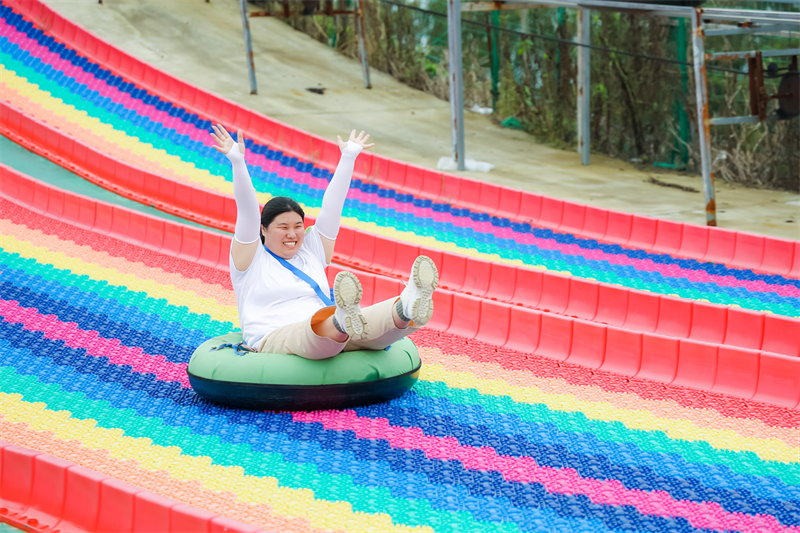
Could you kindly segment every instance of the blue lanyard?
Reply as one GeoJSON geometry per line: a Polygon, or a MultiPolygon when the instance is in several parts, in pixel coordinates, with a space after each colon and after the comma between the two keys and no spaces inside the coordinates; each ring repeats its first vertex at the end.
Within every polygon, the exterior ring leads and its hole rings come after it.
{"type": "Polygon", "coordinates": [[[279,257],[268,249],[266,245],[263,245],[265,250],[273,257],[284,267],[294,274],[294,275],[307,283],[316,293],[323,303],[327,306],[333,306],[334,302],[332,296],[332,290],[330,296],[326,295],[316,282],[309,276],[291,264],[283,258],[279,257]]]}

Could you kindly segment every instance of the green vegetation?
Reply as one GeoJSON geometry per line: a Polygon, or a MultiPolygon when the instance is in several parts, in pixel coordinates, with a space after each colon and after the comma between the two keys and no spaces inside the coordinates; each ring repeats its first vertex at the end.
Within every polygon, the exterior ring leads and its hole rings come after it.
{"type": "MultiPolygon", "coordinates": [[[[577,49],[569,43],[577,33],[575,10],[552,8],[464,14],[462,41],[466,107],[493,107],[496,123],[518,124],[539,142],[562,148],[576,147],[576,97],[577,49]],[[536,36],[520,35],[525,15],[528,31],[536,36]]],[[[591,139],[593,151],[628,160],[641,160],[643,165],[669,166],[698,175],[697,123],[693,67],[597,50],[591,50],[591,139]]],[[[371,67],[390,74],[402,82],[443,99],[448,99],[447,18],[378,0],[365,0],[367,36],[366,43],[371,67]]],[[[800,118],[787,121],[712,127],[712,152],[716,177],[753,186],[800,191],[800,118]]],[[[592,44],[599,47],[691,63],[692,56],[690,21],[651,16],[592,11],[592,44]]],[[[714,70],[707,71],[711,117],[750,115],[748,76],[714,70]]],[[[358,58],[358,42],[353,18],[317,16],[291,19],[287,23],[351,57],[358,58]]],[[[797,35],[745,35],[706,38],[706,52],[740,50],[797,48],[800,44],[797,35]]],[[[730,2],[726,0],[710,0],[706,5],[780,10],[793,8],[790,4],[771,2],[730,2]]],[[[445,0],[406,0],[406,5],[446,14],[445,0]]],[[[746,71],[746,60],[712,62],[708,65],[738,71],[746,71]]],[[[767,94],[777,94],[780,78],[766,79],[767,94]]],[[[789,58],[766,59],[765,68],[771,63],[784,70],[789,64],[789,58]]],[[[771,100],[768,113],[773,114],[778,102],[771,100]]]]}

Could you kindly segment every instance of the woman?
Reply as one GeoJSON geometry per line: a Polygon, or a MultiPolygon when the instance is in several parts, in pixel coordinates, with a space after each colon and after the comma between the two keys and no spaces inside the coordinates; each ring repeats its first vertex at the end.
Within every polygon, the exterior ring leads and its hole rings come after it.
{"type": "Polygon", "coordinates": [[[234,193],[237,209],[237,217],[230,255],[230,268],[245,344],[260,352],[295,354],[312,360],[332,357],[343,351],[366,349],[381,350],[428,323],[433,311],[432,294],[438,283],[438,272],[432,259],[420,255],[413,264],[411,278],[401,295],[363,309],[359,305],[363,291],[358,278],[351,272],[341,272],[335,277],[332,302],[325,269],[332,259],[342,212],[357,156],[362,150],[371,148],[375,143],[365,144],[370,136],[352,131],[347,143],[337,136],[342,156],[325,194],[316,224],[308,229],[304,229],[304,212],[298,203],[288,197],[273,197],[264,207],[259,216],[259,206],[245,161],[244,135],[239,129],[236,143],[221,125],[213,126],[214,148],[228,157],[232,164],[234,193]]]}

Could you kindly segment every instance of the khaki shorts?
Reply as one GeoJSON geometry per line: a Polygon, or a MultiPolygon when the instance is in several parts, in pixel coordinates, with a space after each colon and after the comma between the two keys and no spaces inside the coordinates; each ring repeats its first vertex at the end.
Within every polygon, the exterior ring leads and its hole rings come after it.
{"type": "Polygon", "coordinates": [[[400,329],[395,326],[392,313],[398,297],[394,297],[363,309],[362,312],[369,325],[369,335],[358,341],[337,342],[329,338],[317,335],[312,328],[332,315],[336,308],[332,306],[323,308],[308,319],[281,327],[265,337],[258,351],[264,353],[274,353],[295,354],[310,359],[323,359],[332,357],[344,351],[367,350],[381,350],[420,329],[412,325],[404,329],[400,329]]]}

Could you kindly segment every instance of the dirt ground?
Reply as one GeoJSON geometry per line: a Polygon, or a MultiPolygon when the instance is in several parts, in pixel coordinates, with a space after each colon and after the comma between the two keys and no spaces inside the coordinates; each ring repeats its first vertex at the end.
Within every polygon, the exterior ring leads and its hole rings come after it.
{"type": "MultiPolygon", "coordinates": [[[[125,51],[176,76],[294,126],[331,139],[354,128],[367,131],[376,143],[375,152],[433,169],[440,157],[451,155],[449,103],[399,83],[394,78],[372,69],[372,90],[364,89],[360,64],[272,18],[250,18],[259,94],[250,96],[238,0],[170,0],[102,0],[47,0],[57,11],[125,51]],[[323,96],[306,90],[324,86],[323,96]]],[[[582,166],[577,153],[537,145],[528,134],[495,126],[486,116],[465,112],[466,156],[496,165],[490,173],[464,172],[466,176],[587,204],[684,222],[705,224],[702,182],[699,176],[638,170],[628,163],[593,153],[590,166],[582,166]],[[661,181],[695,189],[690,192],[649,182],[651,175],[661,181]]],[[[800,239],[800,194],[750,189],[718,181],[716,186],[719,226],[791,239],[800,239]]]]}

